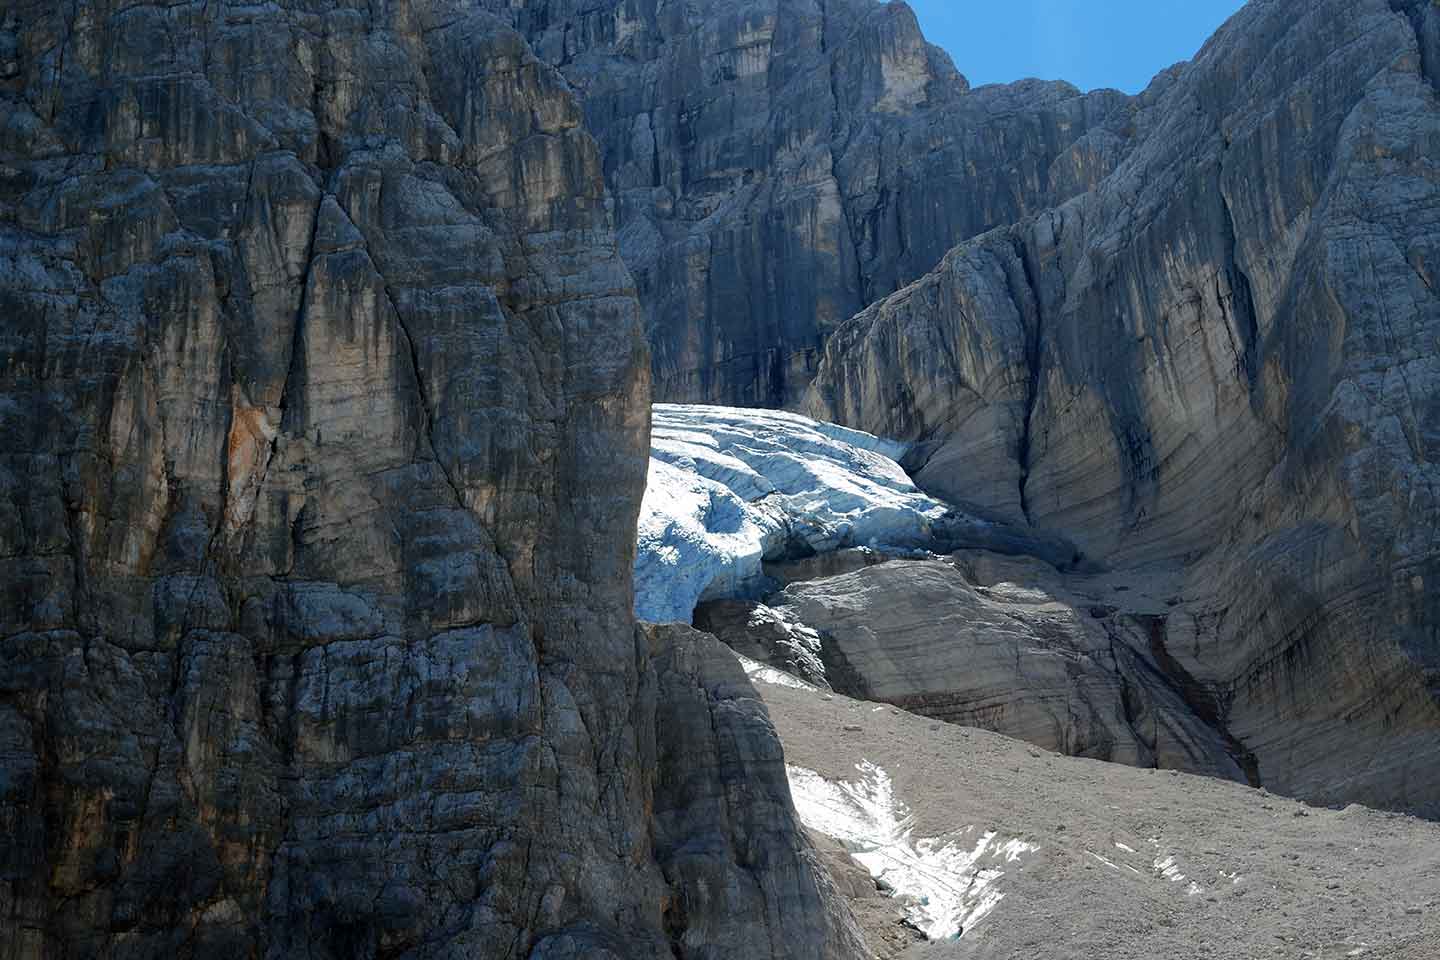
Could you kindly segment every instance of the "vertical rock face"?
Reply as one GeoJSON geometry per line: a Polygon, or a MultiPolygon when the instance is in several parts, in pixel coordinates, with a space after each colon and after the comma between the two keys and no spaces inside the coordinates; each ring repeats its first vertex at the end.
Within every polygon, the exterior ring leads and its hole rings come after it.
{"type": "Polygon", "coordinates": [[[680,4],[643,0],[544,0],[510,11],[542,57],[559,67],[583,101],[587,124],[601,144],[606,179],[616,199],[621,252],[634,274],[653,352],[656,399],[768,406],[794,405],[811,378],[824,334],[872,301],[925,274],[955,242],[1059,202],[1097,183],[1123,156],[1140,107],[1114,90],[1084,95],[1068,84],[1032,82],[971,90],[943,52],[926,44],[907,5],[866,0],[755,0],[680,4]]]}
{"type": "Polygon", "coordinates": [[[680,624],[643,627],[655,660],[658,685],[656,728],[661,734],[654,763],[653,839],[656,857],[676,893],[665,902],[664,919],[674,957],[725,960],[736,957],[811,958],[867,958],[872,956],[799,824],[793,805],[783,755],[766,709],[732,652],[716,639],[680,624]]]}
{"type": "Polygon", "coordinates": [[[1160,647],[1225,705],[1229,731],[1255,752],[1266,785],[1311,796],[1415,806],[1440,790],[1434,731],[1440,726],[1437,456],[1440,445],[1440,298],[1433,278],[1440,211],[1440,126],[1434,51],[1440,11],[1428,2],[1334,2],[1305,5],[1253,1],[1187,65],[1155,86],[1140,140],[1116,170],[1090,193],[959,246],[925,279],[864,311],[830,338],[808,407],[815,415],[919,443],[910,463],[926,490],[1063,533],[1112,567],[1173,571],[1183,605],[1157,625],[1160,647]]]}
{"type": "MultiPolygon", "coordinates": [[[[685,750],[666,714],[675,685],[651,658],[685,654],[635,634],[630,610],[634,523],[645,477],[649,370],[630,278],[617,254],[599,156],[563,80],[499,19],[444,0],[322,4],[9,4],[0,22],[0,653],[0,957],[668,957],[677,937],[701,955],[724,935],[722,893],[697,894],[697,877],[747,875],[746,905],[812,902],[823,896],[778,775],[755,788],[767,800],[693,871],[652,811],[726,810],[736,770],[779,768],[770,728],[748,713],[745,756],[685,750]],[[675,779],[708,757],[723,774],[677,796],[651,772],[658,752],[675,779]],[[744,842],[775,846],[766,860],[744,842]]],[[[841,916],[781,942],[777,916],[761,910],[741,933],[755,956],[858,956],[841,916]]]]}

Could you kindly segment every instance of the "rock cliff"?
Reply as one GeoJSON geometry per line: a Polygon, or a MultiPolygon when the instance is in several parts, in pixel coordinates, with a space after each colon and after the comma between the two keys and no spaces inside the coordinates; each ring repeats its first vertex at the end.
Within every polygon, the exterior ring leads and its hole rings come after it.
{"type": "Polygon", "coordinates": [[[908,6],[867,0],[747,0],[737,3],[669,3],[662,0],[539,0],[519,7],[494,0],[574,86],[600,146],[607,182],[615,196],[621,253],[634,274],[654,357],[655,393],[659,400],[777,407],[798,401],[815,368],[824,334],[866,305],[929,271],[954,242],[1049,207],[1094,185],[1118,163],[1131,139],[1139,106],[1114,90],[1083,95],[1070,84],[1033,82],[971,89],[944,53],[926,43],[908,6]]]}
{"type": "Polygon", "coordinates": [[[1156,623],[1157,641],[1220,706],[1230,731],[1255,753],[1266,785],[1314,798],[1424,807],[1440,792],[1440,633],[1440,500],[1440,298],[1434,279],[1440,223],[1440,107],[1437,96],[1440,7],[1410,0],[1296,4],[1254,0],[1190,62],[1155,81],[1132,149],[1093,191],[959,245],[925,278],[868,308],[830,337],[807,407],[815,415],[916,443],[908,465],[924,490],[998,518],[1059,531],[1109,568],[1169,576],[1181,605],[1156,623]]]}
{"type": "Polygon", "coordinates": [[[832,905],[791,811],[775,736],[738,675],[687,634],[636,634],[630,606],[634,524],[645,479],[649,371],[631,279],[617,253],[601,159],[564,80],[501,20],[458,1],[308,4],[18,2],[0,14],[0,630],[0,957],[628,957],[715,956],[732,947],[762,957],[861,956],[847,913],[832,905]]]}
{"type": "Polygon", "coordinates": [[[854,960],[869,952],[796,817],[769,714],[727,652],[683,625],[635,625],[635,529],[646,479],[652,378],[660,398],[797,407],[900,443],[820,430],[860,452],[901,451],[922,492],[887,464],[871,480],[903,501],[899,527],[952,557],[896,560],[860,548],[866,504],[831,482],[815,516],[754,506],[758,479],[797,499],[795,459],[728,426],[723,444],[676,423],[669,456],[716,468],[725,443],[747,454],[696,486],[699,529],[760,518],[737,557],[786,588],[769,608],[711,608],[706,623],[772,664],[969,723],[1003,703],[1014,732],[1073,752],[1241,776],[1308,798],[1424,809],[1440,794],[1440,474],[1440,188],[1440,8],[1428,0],[1254,0],[1190,64],[1165,72],[1138,98],[1038,81],[972,90],[903,5],[854,0],[482,0],[13,3],[0,20],[0,960],[70,957],[760,958],[854,960]]]}

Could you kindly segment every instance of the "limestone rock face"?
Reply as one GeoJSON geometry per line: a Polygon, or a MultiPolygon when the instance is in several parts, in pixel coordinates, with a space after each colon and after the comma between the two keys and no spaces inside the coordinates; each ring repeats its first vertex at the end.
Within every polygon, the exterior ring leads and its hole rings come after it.
{"type": "Polygon", "coordinates": [[[1033,82],[971,89],[944,53],[925,42],[907,5],[866,0],[710,0],[686,4],[639,0],[539,0],[518,5],[490,0],[496,10],[509,12],[543,58],[557,65],[579,94],[588,124],[600,144],[607,182],[616,200],[621,252],[635,276],[653,354],[657,399],[781,407],[796,402],[813,374],[824,334],[866,305],[930,270],[953,243],[1060,202],[1096,184],[1124,155],[1143,104],[1112,90],[1083,95],[1069,84],[1033,82]]]}
{"type": "Polygon", "coordinates": [[[462,2],[62,4],[19,1],[0,17],[0,745],[0,957],[672,957],[672,940],[705,957],[735,934],[759,957],[860,956],[841,926],[825,927],[805,840],[790,820],[773,738],[730,674],[714,681],[694,656],[635,633],[631,602],[634,525],[645,478],[649,368],[631,279],[617,253],[599,152],[564,81],[503,22],[462,2]],[[754,761],[766,804],[735,818],[693,859],[678,840],[688,819],[724,811],[754,761]],[[724,714],[697,744],[670,715],[695,705],[724,714]],[[729,920],[732,893],[752,915],[729,920]],[[711,877],[738,884],[700,894],[711,877]]]}
{"type": "Polygon", "coordinates": [[[894,704],[910,711],[965,726],[986,728],[1060,752],[1140,766],[1184,770],[1238,780],[1254,779],[1253,760],[1196,698],[1183,676],[1167,673],[1170,664],[1150,648],[1151,613],[1151,600],[1111,592],[1107,581],[1088,578],[1067,581],[1038,561],[968,551],[948,560],[893,560],[840,575],[793,583],[761,605],[717,602],[701,606],[696,620],[739,652],[850,696],[894,704]],[[796,655],[813,646],[813,656],[796,655]]]}
{"type": "Polygon", "coordinates": [[[1111,569],[1172,570],[1186,607],[1160,624],[1175,660],[1223,706],[1228,729],[1256,754],[1266,786],[1320,799],[1421,806],[1440,794],[1439,590],[1440,298],[1434,279],[1440,220],[1440,122],[1436,46],[1440,9],[1426,2],[1325,0],[1314,4],[1251,2],[1187,64],[1152,85],[1133,149],[1093,191],[957,246],[926,278],[863,311],[831,337],[806,408],[811,414],[916,443],[907,464],[927,491],[1000,518],[1059,531],[1111,569]]]}
{"type": "Polygon", "coordinates": [[[643,627],[655,660],[658,682],[655,727],[661,733],[653,768],[655,856],[676,893],[666,904],[665,921],[675,955],[710,960],[757,956],[788,960],[863,958],[871,955],[812,843],[799,825],[792,802],[782,750],[765,707],[732,652],[713,638],[681,624],[643,627]]]}

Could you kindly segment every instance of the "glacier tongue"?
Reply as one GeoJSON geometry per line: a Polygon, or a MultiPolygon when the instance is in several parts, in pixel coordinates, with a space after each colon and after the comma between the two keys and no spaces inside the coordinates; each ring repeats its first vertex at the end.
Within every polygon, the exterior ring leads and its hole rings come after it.
{"type": "Polygon", "coordinates": [[[657,403],[654,408],[649,479],[640,514],[635,572],[636,616],[652,622],[689,621],[699,600],[753,593],[763,580],[762,562],[790,554],[821,553],[851,546],[915,547],[929,539],[932,523],[947,513],[948,506],[920,492],[897,462],[906,446],[873,435],[781,411],[657,403]]]}

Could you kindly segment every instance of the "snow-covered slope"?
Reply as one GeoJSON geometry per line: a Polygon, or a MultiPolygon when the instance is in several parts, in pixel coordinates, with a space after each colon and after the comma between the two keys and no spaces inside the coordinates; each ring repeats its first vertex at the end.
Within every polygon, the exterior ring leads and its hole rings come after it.
{"type": "Polygon", "coordinates": [[[912,547],[927,541],[932,523],[947,512],[946,505],[919,492],[896,461],[906,447],[868,434],[786,412],[693,405],[655,405],[649,480],[639,522],[635,580],[637,617],[654,622],[689,621],[698,600],[746,594],[759,587],[763,561],[857,545],[912,547]]]}

